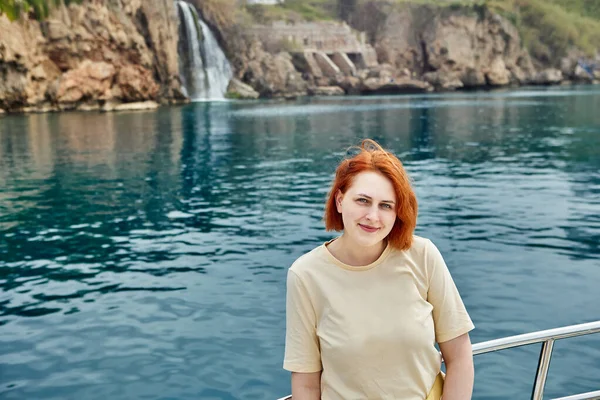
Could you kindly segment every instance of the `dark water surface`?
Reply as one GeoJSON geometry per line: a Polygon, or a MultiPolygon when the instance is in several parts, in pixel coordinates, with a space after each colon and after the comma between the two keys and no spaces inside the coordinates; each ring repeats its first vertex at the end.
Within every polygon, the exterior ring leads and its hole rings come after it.
{"type": "MultiPolygon", "coordinates": [[[[432,239],[445,257],[475,324],[473,342],[600,319],[600,87],[576,87],[414,96],[319,99],[292,102],[200,103],[148,112],[116,113],[75,113],[11,116],[0,119],[0,398],[15,399],[272,399],[289,393],[289,374],[282,370],[286,270],[295,258],[330,238],[321,223],[323,203],[335,166],[349,145],[364,137],[373,137],[398,154],[413,177],[420,204],[418,234],[432,239]]],[[[538,345],[476,358],[476,399],[528,399],[538,359],[538,345]]],[[[547,398],[600,389],[600,336],[557,341],[546,392],[547,398]]]]}

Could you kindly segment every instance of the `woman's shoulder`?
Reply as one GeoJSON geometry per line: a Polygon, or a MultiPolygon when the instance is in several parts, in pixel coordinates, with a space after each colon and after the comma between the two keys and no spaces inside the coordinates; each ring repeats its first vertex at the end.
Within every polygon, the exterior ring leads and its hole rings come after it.
{"type": "Polygon", "coordinates": [[[325,261],[324,253],[324,245],[322,244],[305,253],[296,259],[292,264],[289,269],[297,274],[300,274],[308,270],[316,268],[315,266],[325,261]]]}
{"type": "Polygon", "coordinates": [[[430,239],[421,236],[415,235],[413,235],[413,242],[411,248],[421,249],[425,249],[427,247],[432,244],[430,239]]]}
{"type": "Polygon", "coordinates": [[[413,240],[409,249],[405,250],[394,250],[395,256],[391,259],[396,260],[410,261],[410,263],[424,268],[428,263],[431,256],[437,254],[438,252],[437,248],[430,239],[421,236],[413,235],[413,240]]]}
{"type": "Polygon", "coordinates": [[[430,239],[416,235],[413,235],[413,238],[411,246],[406,252],[413,256],[424,255],[428,249],[434,246],[430,239]]]}

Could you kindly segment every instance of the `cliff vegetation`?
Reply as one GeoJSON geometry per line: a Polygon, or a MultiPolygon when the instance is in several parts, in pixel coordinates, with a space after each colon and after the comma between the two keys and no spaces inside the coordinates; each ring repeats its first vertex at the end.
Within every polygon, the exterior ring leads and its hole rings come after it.
{"type": "Polygon", "coordinates": [[[474,12],[479,12],[483,7],[504,16],[516,26],[522,38],[524,46],[529,50],[533,58],[543,63],[552,63],[567,55],[570,49],[576,48],[588,56],[593,56],[600,47],[600,1],[596,0],[288,0],[278,6],[246,5],[245,7],[256,23],[266,24],[276,20],[285,20],[289,22],[341,19],[359,25],[365,25],[367,21],[371,23],[379,17],[384,17],[385,10],[391,8],[401,9],[413,5],[429,5],[434,7],[470,9],[474,12]]]}
{"type": "Polygon", "coordinates": [[[60,6],[61,4],[68,5],[71,3],[81,3],[82,0],[0,0],[0,14],[5,13],[11,21],[17,19],[24,14],[31,14],[32,17],[39,20],[47,18],[49,15],[52,7],[60,6]]]}

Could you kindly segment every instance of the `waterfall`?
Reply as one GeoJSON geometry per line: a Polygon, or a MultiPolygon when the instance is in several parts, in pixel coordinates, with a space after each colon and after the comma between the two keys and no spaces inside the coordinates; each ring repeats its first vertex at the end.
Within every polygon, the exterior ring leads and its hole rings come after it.
{"type": "Polygon", "coordinates": [[[214,100],[223,99],[229,82],[233,75],[232,69],[230,64],[209,27],[200,19],[193,5],[181,0],[177,4],[181,21],[179,51],[181,60],[180,65],[180,73],[186,93],[191,100],[214,100]]]}

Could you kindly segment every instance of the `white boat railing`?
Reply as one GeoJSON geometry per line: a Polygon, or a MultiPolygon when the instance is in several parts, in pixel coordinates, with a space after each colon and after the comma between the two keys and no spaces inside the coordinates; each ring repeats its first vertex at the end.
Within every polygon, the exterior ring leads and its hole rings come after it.
{"type": "MultiPolygon", "coordinates": [[[[592,334],[596,333],[600,333],[600,320],[588,323],[568,326],[513,336],[477,343],[472,346],[474,356],[507,349],[538,343],[542,343],[534,385],[531,397],[531,400],[542,400],[554,344],[556,340],[592,334]]],[[[600,390],[591,392],[553,399],[554,400],[600,400],[600,390]]],[[[292,396],[286,396],[277,400],[292,400],[292,396]]]]}

